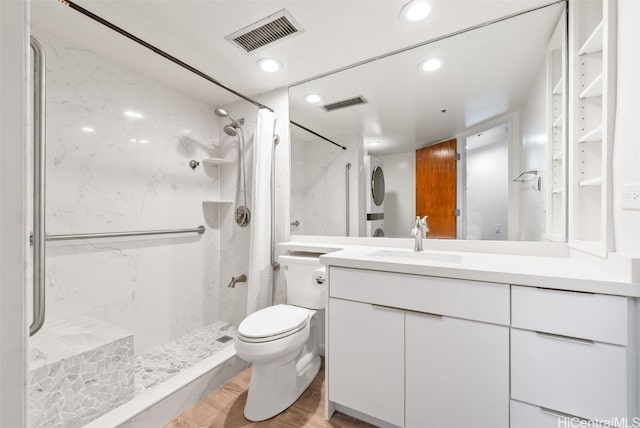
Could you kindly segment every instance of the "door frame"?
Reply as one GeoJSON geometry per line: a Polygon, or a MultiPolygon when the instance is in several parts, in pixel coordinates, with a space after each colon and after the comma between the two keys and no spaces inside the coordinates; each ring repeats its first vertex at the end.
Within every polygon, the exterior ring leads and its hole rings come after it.
{"type": "Polygon", "coordinates": [[[27,426],[27,349],[26,294],[27,279],[26,271],[28,246],[26,216],[27,190],[27,171],[26,156],[28,152],[27,144],[29,132],[27,127],[30,103],[28,95],[29,57],[29,0],[0,1],[0,103],[0,426],[13,427],[27,426]]]}
{"type": "MultiPolygon", "coordinates": [[[[481,123],[455,135],[458,140],[458,153],[461,155],[457,165],[458,176],[457,193],[457,203],[460,210],[460,216],[457,217],[457,233],[460,239],[466,239],[466,202],[464,184],[466,184],[466,141],[467,137],[505,123],[507,123],[508,131],[508,156],[509,160],[508,173],[510,178],[516,176],[519,164],[520,154],[520,145],[518,144],[519,128],[518,113],[511,113],[501,115],[481,123]]],[[[510,181],[508,193],[508,240],[518,240],[519,194],[516,184],[510,181]]]]}

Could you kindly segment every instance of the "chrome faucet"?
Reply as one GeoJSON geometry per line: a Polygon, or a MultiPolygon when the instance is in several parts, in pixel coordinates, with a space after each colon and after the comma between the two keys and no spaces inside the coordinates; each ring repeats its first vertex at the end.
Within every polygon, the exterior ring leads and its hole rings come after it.
{"type": "Polygon", "coordinates": [[[240,282],[246,282],[247,280],[247,278],[245,274],[242,274],[241,276],[235,277],[232,276],[230,283],[228,285],[229,288],[235,288],[236,284],[240,282]]]}
{"type": "Polygon", "coordinates": [[[418,252],[423,250],[423,241],[422,243],[423,238],[426,238],[426,234],[429,230],[427,224],[427,220],[428,216],[424,216],[422,219],[418,216],[416,216],[415,224],[411,231],[411,235],[415,237],[415,242],[414,251],[418,252]]]}

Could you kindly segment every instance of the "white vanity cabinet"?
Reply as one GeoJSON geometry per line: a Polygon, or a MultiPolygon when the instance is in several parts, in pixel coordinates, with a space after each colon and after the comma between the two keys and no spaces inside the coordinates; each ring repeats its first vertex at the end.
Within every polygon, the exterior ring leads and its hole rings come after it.
{"type": "Polygon", "coordinates": [[[328,397],[330,402],[395,426],[404,427],[480,426],[496,428],[509,427],[509,285],[363,270],[330,267],[329,273],[328,332],[328,397]]]}
{"type": "Polygon", "coordinates": [[[624,297],[512,286],[511,370],[511,397],[517,401],[512,403],[511,428],[526,428],[530,426],[528,412],[551,422],[539,426],[555,426],[552,421],[568,417],[587,420],[630,420],[634,412],[635,393],[632,378],[634,359],[630,346],[629,322],[633,307],[630,300],[624,297]]]}

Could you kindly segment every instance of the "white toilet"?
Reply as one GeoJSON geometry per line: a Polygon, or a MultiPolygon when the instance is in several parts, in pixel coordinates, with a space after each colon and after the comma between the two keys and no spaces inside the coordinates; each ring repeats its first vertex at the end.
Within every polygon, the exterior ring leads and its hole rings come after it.
{"type": "Polygon", "coordinates": [[[320,368],[319,348],[322,328],[319,324],[317,311],[325,309],[326,280],[318,257],[289,256],[279,256],[281,266],[285,273],[287,303],[266,308],[251,314],[240,323],[238,330],[238,339],[235,344],[238,357],[253,364],[246,406],[244,412],[245,417],[252,421],[260,421],[273,417],[294,403],[314,379],[320,368]]]}

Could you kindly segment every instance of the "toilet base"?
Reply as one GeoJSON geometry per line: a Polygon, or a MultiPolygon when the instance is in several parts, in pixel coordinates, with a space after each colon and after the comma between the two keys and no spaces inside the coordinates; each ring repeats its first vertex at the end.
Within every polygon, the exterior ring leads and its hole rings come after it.
{"type": "Polygon", "coordinates": [[[248,420],[256,422],[268,419],[284,411],[295,402],[311,383],[319,371],[321,363],[320,359],[317,355],[311,359],[309,353],[298,360],[292,359],[283,364],[279,361],[267,364],[253,364],[247,400],[244,411],[244,415],[248,420]],[[310,362],[299,367],[305,359],[310,362]]]}

